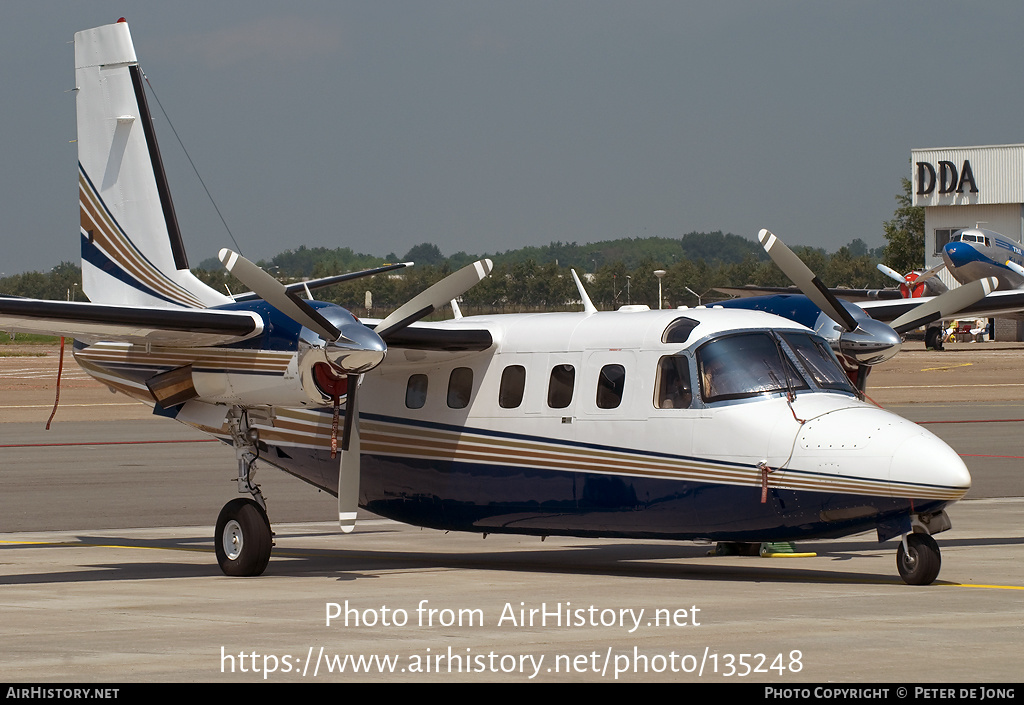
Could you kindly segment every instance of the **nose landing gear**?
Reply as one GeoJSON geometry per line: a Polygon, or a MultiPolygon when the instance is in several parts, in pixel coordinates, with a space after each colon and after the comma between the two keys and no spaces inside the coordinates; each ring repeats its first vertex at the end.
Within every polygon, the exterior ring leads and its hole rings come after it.
{"type": "Polygon", "coordinates": [[[922,533],[912,533],[904,536],[903,540],[898,548],[896,561],[899,574],[906,583],[912,585],[927,585],[933,583],[941,568],[941,558],[938,545],[930,535],[922,533]]]}

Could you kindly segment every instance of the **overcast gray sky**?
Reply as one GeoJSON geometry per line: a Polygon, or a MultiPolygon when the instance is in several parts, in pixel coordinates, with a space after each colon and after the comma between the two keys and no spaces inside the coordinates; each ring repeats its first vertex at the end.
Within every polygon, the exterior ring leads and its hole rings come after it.
{"type": "MultiPolygon", "coordinates": [[[[445,254],[492,252],[559,241],[589,242],[626,236],[679,236],[691,231],[723,230],[751,238],[765,226],[790,243],[835,248],[857,237],[879,246],[913,148],[1024,143],[1019,34],[1024,22],[1022,2],[829,2],[592,0],[285,2],[276,0],[124,2],[43,0],[2,5],[0,28],[0,155],[4,220],[0,271],[9,274],[78,259],[78,227],[72,38],[75,31],[128,18],[140,62],[246,255],[257,260],[303,244],[402,256],[414,243],[435,242],[445,254]]],[[[231,243],[159,113],[157,129],[193,265],[231,243]]]]}

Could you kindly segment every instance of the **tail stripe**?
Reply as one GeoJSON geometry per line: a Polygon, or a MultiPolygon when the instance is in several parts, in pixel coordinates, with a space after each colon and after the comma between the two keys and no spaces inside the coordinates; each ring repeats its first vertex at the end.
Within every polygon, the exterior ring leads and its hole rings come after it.
{"type": "Polygon", "coordinates": [[[194,308],[206,307],[202,301],[186,289],[169,278],[148,260],[133,244],[104,203],[82,166],[80,164],[80,195],[81,227],[83,238],[83,256],[87,253],[86,243],[93,245],[97,251],[89,259],[101,269],[141,291],[179,305],[194,308]],[[96,255],[104,255],[108,263],[95,263],[96,255]],[[120,272],[111,272],[111,267],[116,267],[120,272]]]}

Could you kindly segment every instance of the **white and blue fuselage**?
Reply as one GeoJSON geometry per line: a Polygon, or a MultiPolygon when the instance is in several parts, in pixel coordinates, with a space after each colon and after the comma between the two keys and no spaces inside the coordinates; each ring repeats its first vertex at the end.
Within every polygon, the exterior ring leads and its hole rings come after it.
{"type": "MultiPolygon", "coordinates": [[[[489,331],[492,343],[484,349],[455,352],[392,347],[386,362],[364,376],[361,390],[362,447],[360,506],[400,521],[433,528],[494,533],[747,541],[782,541],[876,530],[882,539],[911,531],[912,517],[933,515],[968,492],[971,475],[957,454],[929,431],[859,399],[825,341],[799,324],[764,312],[715,308],[666,311],[527,314],[473,317],[429,325],[434,329],[489,331]]],[[[337,462],[330,459],[332,411],[329,406],[250,408],[249,421],[259,435],[260,459],[333,493],[337,485],[337,462]]],[[[167,350],[139,350],[119,359],[108,350],[85,347],[75,353],[86,368],[127,391],[169,364],[167,350]]],[[[222,404],[194,400],[162,412],[230,441],[222,404]]],[[[239,395],[248,380],[263,387],[298,366],[281,362],[279,372],[255,369],[240,346],[236,368],[223,354],[218,362],[239,395]]]]}

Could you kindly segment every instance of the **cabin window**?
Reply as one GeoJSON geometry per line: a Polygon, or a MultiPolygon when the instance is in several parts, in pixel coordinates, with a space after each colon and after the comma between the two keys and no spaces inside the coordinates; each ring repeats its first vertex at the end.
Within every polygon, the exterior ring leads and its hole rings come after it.
{"type": "Polygon", "coordinates": [[[423,407],[426,399],[428,384],[428,377],[424,374],[415,374],[410,376],[407,385],[405,402],[408,409],[418,409],[423,407]]]}
{"type": "Polygon", "coordinates": [[[459,409],[467,407],[469,403],[472,388],[473,378],[473,372],[471,368],[463,367],[459,367],[452,370],[449,380],[447,399],[447,404],[450,408],[459,409]]]}
{"type": "Polygon", "coordinates": [[[663,409],[669,409],[690,408],[692,400],[692,390],[688,360],[685,355],[663,356],[659,362],[656,388],[655,407],[663,409]]]}
{"type": "Polygon", "coordinates": [[[625,377],[625,368],[618,364],[610,364],[602,367],[598,379],[596,402],[599,409],[613,409],[619,406],[623,397],[625,377]]]}
{"type": "Polygon", "coordinates": [[[499,406],[506,409],[517,408],[521,405],[524,396],[526,375],[526,369],[520,365],[512,365],[505,368],[502,373],[499,391],[499,406]]]}
{"type": "Polygon", "coordinates": [[[767,333],[749,333],[729,336],[706,343],[696,351],[702,397],[708,402],[748,397],[762,394],[809,389],[808,385],[782,350],[776,339],[767,333]]]}
{"type": "Polygon", "coordinates": [[[678,344],[685,343],[688,339],[690,334],[699,324],[699,322],[686,317],[680,317],[668,325],[663,334],[662,338],[662,342],[668,344],[678,344]]]}
{"type": "Polygon", "coordinates": [[[554,367],[550,374],[548,394],[548,407],[559,409],[568,407],[572,401],[574,389],[575,369],[571,364],[562,364],[554,367]]]}

